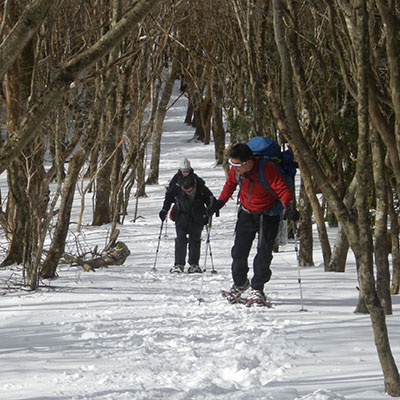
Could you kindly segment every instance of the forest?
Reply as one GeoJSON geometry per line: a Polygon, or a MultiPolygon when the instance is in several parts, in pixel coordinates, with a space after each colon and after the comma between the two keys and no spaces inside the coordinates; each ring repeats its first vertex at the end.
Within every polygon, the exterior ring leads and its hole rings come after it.
{"type": "Polygon", "coordinates": [[[387,394],[400,397],[399,375],[390,348],[384,315],[392,314],[391,297],[400,293],[400,266],[398,200],[400,189],[400,4],[398,0],[202,0],[83,0],[1,0],[0,5],[0,100],[1,114],[0,172],[7,174],[8,192],[2,193],[1,226],[7,236],[8,246],[2,257],[1,267],[22,263],[26,286],[35,291],[40,277],[53,278],[64,253],[76,185],[86,178],[80,191],[93,193],[92,225],[110,224],[113,233],[126,217],[128,204],[146,195],[146,186],[158,183],[162,127],[175,81],[180,81],[181,95],[189,98],[185,122],[194,126],[196,139],[209,146],[219,164],[226,166],[225,138],[229,134],[231,144],[246,141],[253,136],[268,136],[291,148],[299,165],[301,180],[298,199],[300,243],[299,261],[302,266],[313,265],[311,224],[316,223],[323,252],[325,271],[344,272],[349,248],[357,260],[359,300],[356,311],[370,315],[387,394]],[[328,243],[327,226],[339,226],[336,243],[328,243]],[[152,142],[152,154],[146,154],[146,146],[152,142]],[[151,158],[150,168],[146,170],[145,158],[151,158]],[[51,232],[51,244],[44,245],[51,232]]]}

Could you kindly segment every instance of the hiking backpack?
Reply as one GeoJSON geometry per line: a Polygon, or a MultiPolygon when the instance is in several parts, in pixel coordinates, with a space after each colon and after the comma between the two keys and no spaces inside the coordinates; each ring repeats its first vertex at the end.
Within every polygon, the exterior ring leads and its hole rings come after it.
{"type": "Polygon", "coordinates": [[[256,136],[256,137],[251,138],[247,144],[251,150],[254,156],[260,159],[258,169],[258,178],[260,182],[274,197],[278,197],[273,191],[266,180],[264,173],[264,167],[266,162],[272,162],[278,170],[287,185],[291,191],[293,200],[295,198],[294,187],[294,178],[297,171],[298,165],[294,158],[293,154],[289,148],[283,152],[277,142],[272,139],[265,137],[256,136]]]}

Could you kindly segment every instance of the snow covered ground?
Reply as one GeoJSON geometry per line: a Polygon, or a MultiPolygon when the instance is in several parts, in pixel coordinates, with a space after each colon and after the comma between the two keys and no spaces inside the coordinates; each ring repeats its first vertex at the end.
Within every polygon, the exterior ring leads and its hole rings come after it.
{"type": "MultiPolygon", "coordinates": [[[[230,268],[236,203],[233,199],[221,211],[221,216],[214,219],[211,234],[212,263],[209,256],[205,263],[205,234],[200,265],[208,271],[204,274],[172,276],[168,271],[173,263],[175,230],[171,220],[164,226],[155,270],[153,270],[160,228],[159,212],[164,196],[164,186],[177,170],[181,157],[188,156],[197,174],[203,178],[217,197],[224,182],[224,171],[213,162],[213,146],[189,141],[194,132],[182,123],[185,106],[182,98],[168,113],[163,137],[160,184],[147,187],[147,198],[140,199],[138,221],[131,222],[135,200],[131,201],[131,213],[125,220],[119,239],[127,244],[132,252],[124,265],[88,272],[76,267],[60,267],[58,280],[43,281],[39,290],[32,292],[17,290],[12,283],[20,279],[20,267],[14,266],[0,271],[0,400],[101,399],[151,400],[156,399],[191,400],[217,399],[230,400],[367,400],[381,400],[391,398],[384,393],[383,378],[374,343],[369,316],[354,314],[358,294],[354,260],[349,256],[346,274],[324,273],[319,243],[316,239],[314,250],[315,267],[301,268],[303,303],[300,296],[297,261],[293,241],[281,248],[272,261],[273,277],[265,288],[274,308],[247,308],[241,305],[229,305],[220,295],[220,290],[231,286],[230,268]],[[217,273],[211,273],[213,265],[217,273]]],[[[394,315],[386,317],[395,358],[400,361],[400,296],[394,296],[394,315]]],[[[109,226],[93,227],[87,224],[78,240],[89,248],[104,247],[109,226]]],[[[80,200],[77,196],[73,221],[77,221],[80,200]]],[[[70,246],[74,247],[75,239],[71,237],[70,246]]]]}

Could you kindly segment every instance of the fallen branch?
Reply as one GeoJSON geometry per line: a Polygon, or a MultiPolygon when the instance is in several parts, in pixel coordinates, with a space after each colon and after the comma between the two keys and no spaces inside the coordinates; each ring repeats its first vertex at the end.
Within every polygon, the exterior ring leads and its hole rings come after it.
{"type": "Polygon", "coordinates": [[[130,254],[130,251],[124,242],[117,242],[114,247],[111,248],[107,245],[107,251],[102,255],[98,257],[87,260],[67,254],[64,254],[63,257],[67,263],[72,264],[76,264],[80,266],[87,271],[93,271],[98,268],[108,267],[110,265],[122,265],[130,254]]]}

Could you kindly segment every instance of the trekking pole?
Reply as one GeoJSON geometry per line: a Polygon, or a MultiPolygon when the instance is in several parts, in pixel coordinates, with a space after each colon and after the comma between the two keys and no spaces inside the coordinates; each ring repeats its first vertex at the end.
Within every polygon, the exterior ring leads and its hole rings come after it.
{"type": "MultiPolygon", "coordinates": [[[[207,245],[206,250],[206,258],[207,256],[207,248],[209,249],[212,268],[212,269],[211,273],[215,274],[217,272],[214,267],[213,257],[212,252],[210,240],[212,221],[213,214],[211,212],[208,218],[208,224],[206,224],[207,235],[207,239],[206,244],[207,245]]],[[[214,205],[215,199],[216,198],[212,197],[210,201],[210,206],[214,205]]],[[[217,210],[216,213],[216,217],[219,217],[219,210],[217,210]]]]}
{"type": "Polygon", "coordinates": [[[158,244],[157,246],[155,258],[153,267],[153,271],[156,271],[156,264],[159,250],[161,239],[162,232],[163,228],[164,221],[161,222],[161,223],[159,235],[158,240],[158,244]]]}
{"type": "Polygon", "coordinates": [[[200,287],[198,300],[200,305],[201,302],[204,302],[204,298],[202,298],[203,287],[204,283],[204,275],[206,271],[206,269],[208,250],[210,253],[210,257],[212,266],[212,270],[211,273],[217,273],[217,272],[214,267],[213,257],[212,254],[210,242],[210,237],[212,222],[212,215],[210,215],[208,221],[206,225],[207,236],[206,243],[206,248],[204,261],[204,265],[200,287]]]}
{"type": "Polygon", "coordinates": [[[207,246],[209,251],[212,269],[211,272],[212,274],[216,274],[217,272],[214,267],[213,256],[211,247],[211,243],[210,239],[211,235],[212,219],[212,216],[210,216],[208,225],[206,225],[207,234],[207,238],[206,245],[207,243],[206,252],[206,257],[207,255],[207,246]]]}
{"type": "Polygon", "coordinates": [[[168,236],[168,216],[165,221],[165,228],[164,237],[167,238],[168,236]]]}
{"type": "MultiPolygon", "coordinates": [[[[164,237],[168,237],[168,219],[169,219],[167,215],[166,217],[165,224],[165,228],[164,237]]],[[[165,191],[165,196],[167,195],[168,189],[170,187],[166,186],[164,187],[165,191]]]]}
{"type": "Polygon", "coordinates": [[[294,238],[295,239],[294,246],[296,255],[298,270],[298,280],[300,293],[301,303],[301,309],[298,311],[308,311],[308,310],[304,308],[302,285],[300,269],[299,255],[298,246],[298,235],[297,226],[295,221],[291,221],[293,222],[294,238]]]}
{"type": "MultiPolygon", "coordinates": [[[[201,302],[204,302],[204,298],[202,296],[204,281],[204,275],[206,271],[207,258],[209,245],[209,237],[210,233],[209,228],[209,224],[206,224],[207,237],[206,244],[206,248],[204,260],[204,267],[202,271],[202,275],[200,287],[199,292],[199,296],[198,298],[199,304],[200,306],[201,302]]],[[[209,222],[211,218],[212,217],[210,217],[209,222]]]]}
{"type": "MultiPolygon", "coordinates": [[[[198,299],[199,305],[203,302],[205,301],[203,297],[202,296],[204,281],[204,275],[206,271],[207,254],[208,246],[207,244],[206,246],[206,252],[204,262],[204,267],[202,271],[202,275],[199,292],[199,296],[198,299]]],[[[208,232],[208,227],[206,224],[206,228],[208,232]]]]}

